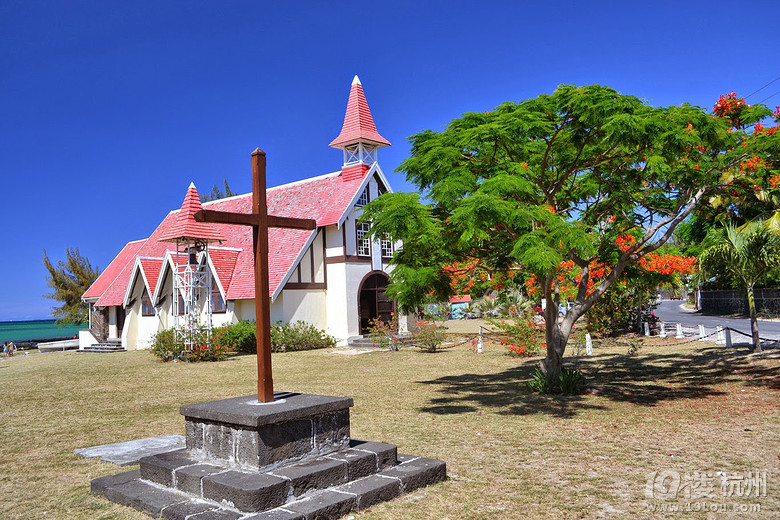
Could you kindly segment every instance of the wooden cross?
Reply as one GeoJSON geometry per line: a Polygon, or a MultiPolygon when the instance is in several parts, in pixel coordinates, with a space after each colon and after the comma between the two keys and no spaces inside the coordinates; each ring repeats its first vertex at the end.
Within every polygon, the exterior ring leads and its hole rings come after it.
{"type": "Polygon", "coordinates": [[[314,230],[317,226],[316,221],[312,219],[301,219],[275,216],[267,214],[266,185],[266,154],[258,148],[252,154],[252,179],[253,209],[251,214],[206,210],[200,210],[194,214],[195,221],[228,224],[252,226],[253,232],[255,279],[255,296],[258,384],[258,401],[268,403],[274,400],[271,360],[269,277],[268,256],[268,227],[277,227],[314,230]]]}

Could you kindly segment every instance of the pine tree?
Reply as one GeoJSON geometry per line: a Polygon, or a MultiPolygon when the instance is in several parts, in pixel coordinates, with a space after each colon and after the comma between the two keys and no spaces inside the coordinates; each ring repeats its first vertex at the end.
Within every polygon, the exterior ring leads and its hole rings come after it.
{"type": "Polygon", "coordinates": [[[233,192],[230,188],[226,179],[225,178],[224,183],[225,192],[224,192],[215,184],[214,184],[211,192],[207,194],[201,194],[200,196],[201,202],[207,202],[221,199],[233,196],[238,194],[233,192]]]}
{"type": "Polygon", "coordinates": [[[47,285],[54,290],[47,297],[62,303],[59,307],[53,307],[53,314],[59,324],[70,323],[78,325],[88,321],[88,309],[81,299],[82,295],[97,278],[99,274],[99,268],[91,265],[87,258],[80,255],[78,248],[67,248],[66,253],[66,260],[57,262],[56,266],[52,264],[45,250],[43,252],[43,262],[48,272],[47,285]]]}

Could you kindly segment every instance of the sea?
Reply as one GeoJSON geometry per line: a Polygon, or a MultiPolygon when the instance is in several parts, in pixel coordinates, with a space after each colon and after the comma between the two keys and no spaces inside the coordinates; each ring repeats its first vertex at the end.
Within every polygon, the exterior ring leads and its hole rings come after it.
{"type": "Polygon", "coordinates": [[[61,339],[68,339],[78,335],[78,330],[87,328],[86,324],[80,326],[68,325],[57,325],[54,319],[49,320],[11,321],[0,321],[0,346],[3,342],[10,341],[14,341],[15,343],[49,341],[61,339]]]}

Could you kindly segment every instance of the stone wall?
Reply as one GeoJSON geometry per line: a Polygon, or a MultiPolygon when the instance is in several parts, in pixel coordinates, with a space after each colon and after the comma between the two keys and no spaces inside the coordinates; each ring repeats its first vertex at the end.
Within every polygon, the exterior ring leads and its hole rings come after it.
{"type": "Polygon", "coordinates": [[[108,337],[108,310],[104,307],[96,307],[91,304],[91,310],[90,317],[91,315],[90,330],[95,338],[99,341],[105,341],[108,337]]]}
{"type": "MultiPolygon", "coordinates": [[[[744,291],[740,290],[703,290],[701,293],[701,309],[706,312],[711,312],[727,314],[739,314],[748,315],[748,310],[747,298],[744,291]]],[[[754,294],[757,312],[764,315],[780,316],[780,289],[755,289],[754,294]]]]}

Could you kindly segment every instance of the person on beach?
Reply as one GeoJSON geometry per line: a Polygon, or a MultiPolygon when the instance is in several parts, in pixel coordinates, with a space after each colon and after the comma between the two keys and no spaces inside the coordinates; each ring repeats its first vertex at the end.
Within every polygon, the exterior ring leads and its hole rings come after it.
{"type": "Polygon", "coordinates": [[[7,352],[8,357],[12,357],[15,350],[15,348],[16,348],[12,340],[8,345],[8,354],[7,352]]]}
{"type": "Polygon", "coordinates": [[[3,345],[3,356],[6,357],[8,356],[8,343],[6,340],[3,345]]]}

